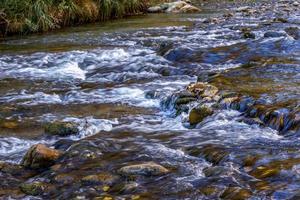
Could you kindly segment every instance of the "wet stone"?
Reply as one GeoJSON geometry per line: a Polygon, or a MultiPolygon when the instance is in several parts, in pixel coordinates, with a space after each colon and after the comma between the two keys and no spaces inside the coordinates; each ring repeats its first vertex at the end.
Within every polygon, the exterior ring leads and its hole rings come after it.
{"type": "Polygon", "coordinates": [[[40,182],[36,181],[38,182],[26,183],[21,184],[20,188],[22,192],[23,192],[28,195],[36,196],[38,195],[42,195],[47,188],[47,185],[45,183],[41,182],[40,182]]]}
{"type": "Polygon", "coordinates": [[[225,175],[228,171],[229,170],[221,166],[212,166],[214,167],[209,167],[204,169],[203,171],[206,177],[217,176],[225,175]]]}
{"type": "Polygon", "coordinates": [[[169,173],[169,170],[162,166],[153,162],[147,162],[149,163],[138,164],[126,166],[118,170],[119,174],[126,176],[138,175],[147,176],[158,176],[163,175],[169,173]]]}
{"type": "Polygon", "coordinates": [[[110,174],[108,173],[98,173],[100,174],[89,175],[82,178],[81,180],[83,184],[88,185],[98,184],[102,184],[106,185],[111,186],[117,182],[118,182],[119,178],[119,176],[110,174]]]}
{"type": "Polygon", "coordinates": [[[63,136],[75,135],[79,133],[79,130],[76,124],[71,122],[53,122],[45,125],[45,133],[51,135],[55,135],[65,137],[63,136]]]}
{"type": "Polygon", "coordinates": [[[28,150],[23,159],[21,162],[21,165],[28,168],[35,169],[41,169],[49,167],[54,164],[56,160],[60,157],[62,153],[60,151],[50,148],[49,148],[43,144],[36,144],[38,145],[34,145],[28,150]]]}
{"type": "Polygon", "coordinates": [[[191,125],[195,125],[201,122],[207,117],[213,114],[213,110],[210,108],[206,106],[200,106],[195,108],[194,108],[190,111],[189,116],[189,121],[191,125]]]}

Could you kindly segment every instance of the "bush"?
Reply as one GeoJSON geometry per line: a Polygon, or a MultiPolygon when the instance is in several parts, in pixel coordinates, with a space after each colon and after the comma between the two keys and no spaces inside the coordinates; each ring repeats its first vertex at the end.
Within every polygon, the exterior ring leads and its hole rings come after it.
{"type": "Polygon", "coordinates": [[[147,0],[2,0],[0,3],[0,30],[3,35],[9,35],[18,33],[23,34],[34,32],[43,32],[67,26],[97,21],[102,21],[110,19],[119,18],[129,15],[137,14],[145,9],[148,2],[147,0]]]}

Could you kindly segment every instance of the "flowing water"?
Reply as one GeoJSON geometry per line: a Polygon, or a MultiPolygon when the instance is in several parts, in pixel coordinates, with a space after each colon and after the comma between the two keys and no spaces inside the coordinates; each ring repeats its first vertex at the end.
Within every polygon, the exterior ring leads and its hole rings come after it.
{"type": "MultiPolygon", "coordinates": [[[[208,9],[199,14],[170,15],[156,14],[109,22],[104,24],[70,28],[45,35],[36,35],[4,41],[0,44],[0,160],[19,163],[30,146],[37,143],[42,143],[72,152],[77,155],[62,161],[66,165],[72,163],[73,167],[67,168],[54,175],[68,174],[73,177],[73,184],[65,184],[57,183],[50,172],[45,172],[36,176],[38,180],[45,179],[61,193],[47,193],[47,198],[70,199],[74,197],[89,199],[101,194],[121,198],[135,198],[131,195],[138,195],[143,199],[289,199],[300,193],[300,152],[299,133],[283,135],[270,127],[244,123],[240,119],[241,115],[238,111],[227,109],[220,110],[195,127],[190,127],[187,121],[187,112],[176,116],[172,99],[172,94],[185,89],[190,82],[195,82],[199,76],[218,71],[223,75],[212,82],[223,90],[231,90],[261,99],[273,105],[284,104],[286,109],[295,110],[299,108],[300,86],[300,40],[287,34],[274,37],[264,37],[265,32],[272,31],[283,33],[286,27],[299,27],[300,17],[298,7],[293,8],[290,15],[283,11],[287,23],[271,21],[278,16],[274,9],[280,9],[282,5],[278,3],[269,11],[248,16],[237,12],[233,18],[223,18],[224,9],[208,9]],[[116,189],[105,193],[79,184],[82,176],[99,170],[114,173],[122,166],[147,161],[154,161],[172,170],[170,174],[161,177],[139,178],[134,181],[138,186],[131,192],[121,192],[116,189]],[[77,122],[81,134],[63,138],[44,134],[43,124],[57,120],[77,122]],[[249,27],[256,35],[256,39],[245,39],[241,30],[249,27]],[[93,159],[82,159],[86,150],[98,155],[93,159]],[[67,144],[78,144],[69,148],[59,147],[67,144]],[[255,63],[249,67],[244,66],[250,62],[255,63]]],[[[227,4],[228,8],[235,9],[235,5],[227,4]]]]}

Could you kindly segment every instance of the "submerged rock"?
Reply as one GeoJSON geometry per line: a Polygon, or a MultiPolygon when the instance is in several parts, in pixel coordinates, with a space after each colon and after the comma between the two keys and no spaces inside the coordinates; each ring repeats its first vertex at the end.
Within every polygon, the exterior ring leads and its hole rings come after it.
{"type": "Polygon", "coordinates": [[[118,176],[107,173],[101,173],[97,174],[91,175],[86,176],[81,179],[82,183],[87,185],[92,184],[102,184],[110,186],[117,182],[119,179],[119,177],[118,176]]]}
{"type": "Polygon", "coordinates": [[[71,122],[52,122],[54,123],[50,123],[46,125],[45,126],[45,133],[51,135],[65,136],[78,134],[79,132],[79,130],[76,124],[71,122]]]}
{"type": "Polygon", "coordinates": [[[26,193],[25,194],[34,196],[41,195],[43,194],[47,187],[48,186],[44,183],[37,181],[35,182],[29,183],[25,183],[21,184],[20,188],[22,192],[26,193]]]}
{"type": "Polygon", "coordinates": [[[213,114],[213,110],[210,108],[206,106],[202,106],[194,108],[190,111],[189,116],[189,121],[191,125],[195,125],[203,121],[204,119],[205,118],[213,114]]]}
{"type": "Polygon", "coordinates": [[[250,190],[238,187],[229,187],[224,190],[224,192],[220,195],[221,199],[236,200],[241,200],[248,199],[252,194],[250,190]]]}
{"type": "Polygon", "coordinates": [[[65,185],[66,184],[70,184],[74,182],[75,178],[72,174],[59,174],[55,176],[54,179],[56,183],[57,181],[57,183],[65,185]]]}
{"type": "Polygon", "coordinates": [[[299,40],[300,38],[300,29],[297,27],[289,27],[285,29],[285,32],[296,40],[299,40]]]}
{"type": "Polygon", "coordinates": [[[11,175],[18,178],[28,178],[33,176],[37,173],[32,170],[28,169],[27,169],[20,165],[12,163],[4,162],[0,161],[0,173],[3,173],[11,175]]]}
{"type": "Polygon", "coordinates": [[[147,163],[131,165],[123,167],[118,171],[121,175],[128,176],[136,175],[149,176],[156,176],[163,175],[169,172],[169,170],[162,166],[153,162],[147,162],[147,163]]]}
{"type": "Polygon", "coordinates": [[[57,159],[61,156],[61,152],[57,150],[50,148],[49,148],[43,144],[38,144],[34,145],[28,150],[23,159],[21,162],[21,165],[28,168],[35,169],[40,169],[49,167],[54,164],[57,159]]]}
{"type": "Polygon", "coordinates": [[[264,37],[268,38],[277,37],[283,37],[287,35],[285,34],[287,33],[283,32],[269,31],[265,33],[264,36],[264,37]]]}

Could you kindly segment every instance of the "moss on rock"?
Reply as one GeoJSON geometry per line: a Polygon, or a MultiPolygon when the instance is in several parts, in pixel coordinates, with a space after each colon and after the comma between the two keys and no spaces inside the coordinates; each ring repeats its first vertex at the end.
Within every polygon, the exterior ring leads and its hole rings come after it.
{"type": "Polygon", "coordinates": [[[79,132],[79,130],[76,124],[71,122],[52,122],[54,123],[49,123],[45,125],[45,133],[51,135],[65,136],[78,134],[79,132]]]}
{"type": "Polygon", "coordinates": [[[211,115],[213,114],[213,110],[210,108],[206,106],[202,106],[194,108],[190,111],[189,116],[189,121],[191,125],[195,125],[203,121],[206,117],[211,115]]]}

